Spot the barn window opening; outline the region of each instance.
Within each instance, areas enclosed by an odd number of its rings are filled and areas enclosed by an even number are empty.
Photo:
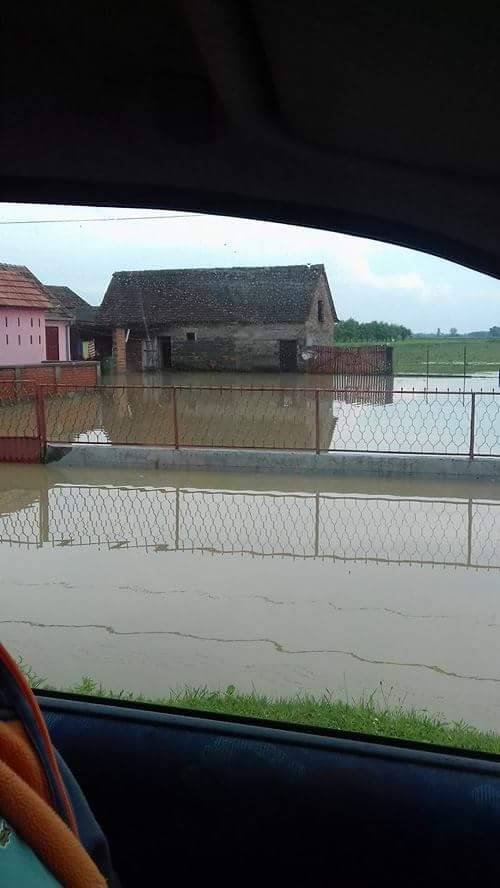
[[[21,335],[18,335],[18,345],[21,345]]]
[[[20,318],[19,316],[17,320],[18,324],[18,328],[20,325]]]
[[[41,338],[40,334],[38,338],[39,344],[40,345],[41,343]]]
[[[34,336],[30,335],[30,344],[33,344],[33,337]]]
[[[34,324],[33,323],[33,317],[31,317],[31,326],[32,328]]]
[[[186,340],[189,341],[196,341],[196,333],[194,332],[187,332],[186,335]]]
[[[38,321],[38,325],[40,328],[41,324],[41,320],[39,317]]]
[[[9,343],[9,338],[7,334],[6,336],[6,345],[10,344]]]
[[[8,327],[8,318],[6,315],[5,320],[5,326]]]
[[[319,323],[323,323],[324,319],[324,304],[322,300],[319,300],[317,304],[317,313],[318,321]]]

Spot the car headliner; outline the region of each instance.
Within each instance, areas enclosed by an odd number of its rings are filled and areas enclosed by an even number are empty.
[[[100,6],[98,14],[77,4],[44,4],[27,10],[22,4],[3,10],[0,104],[0,200],[11,201],[164,207],[237,215],[311,225],[384,240],[433,253],[500,277],[500,124],[500,10],[495,4],[481,8],[465,4],[337,3],[315,0],[180,0],[150,7]]]

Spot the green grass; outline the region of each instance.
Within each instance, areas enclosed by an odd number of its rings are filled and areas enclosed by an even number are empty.
[[[185,710],[197,710],[283,722],[322,728],[416,741],[422,743],[449,746],[462,749],[500,754],[500,735],[479,730],[464,722],[450,722],[424,711],[406,709],[402,706],[378,705],[374,702],[374,695],[357,702],[346,702],[334,698],[329,694],[315,696],[300,694],[289,697],[271,697],[256,693],[239,692],[232,684],[223,691],[188,687],[175,691],[169,691],[165,697],[155,697],[123,691],[118,692],[108,689],[89,677],[84,677],[78,684],[63,690],[67,692],[100,698],[113,698],[128,702],[150,703],[161,706],[178,707]],[[45,684],[29,670],[25,670],[34,685],[39,687]]]
[[[464,346],[466,350],[467,374],[496,371],[500,368],[500,339],[460,339],[441,337],[437,339],[409,339],[393,344],[393,368],[395,374],[408,374],[427,375],[427,350],[429,354],[429,375],[440,375],[463,374],[464,354]],[[342,343],[337,344],[346,346],[365,345],[378,343]]]

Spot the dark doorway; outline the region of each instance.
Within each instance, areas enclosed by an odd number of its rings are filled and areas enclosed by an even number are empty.
[[[45,330],[46,338],[46,361],[59,361],[59,331],[58,327],[52,326],[46,326]]]
[[[172,366],[171,341],[171,337],[164,337],[160,339],[161,347],[161,365],[162,369],[170,369]]]
[[[280,362],[280,370],[284,372],[297,372],[297,340],[279,340],[279,344],[280,348],[279,352]]]

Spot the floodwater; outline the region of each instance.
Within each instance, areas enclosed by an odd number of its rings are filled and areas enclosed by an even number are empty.
[[[388,376],[310,376],[287,374],[162,373],[104,377],[103,386],[73,392],[63,388],[46,395],[45,404],[47,435],[51,442],[139,444],[173,446],[334,450],[468,455],[472,445],[475,455],[500,457],[500,394],[495,377],[467,378],[467,392],[461,391],[462,379],[432,379],[432,390],[424,391],[427,380],[395,378]],[[23,399],[0,403],[0,435],[36,435],[35,402]]]
[[[356,700],[373,694],[378,701],[426,709],[454,720],[464,719],[483,728],[500,728],[500,493],[493,485],[356,479],[311,479],[303,476],[162,472],[66,470],[56,468],[0,466],[0,553],[2,641],[53,685],[68,685],[88,674],[107,687],[160,696],[185,685],[253,689],[270,694],[323,693]]]

